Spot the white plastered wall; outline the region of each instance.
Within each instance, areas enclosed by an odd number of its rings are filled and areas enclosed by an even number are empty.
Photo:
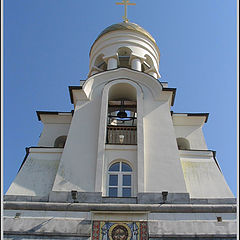
[[[38,144],[38,146],[53,147],[54,147],[54,143],[56,139],[60,136],[67,136],[69,130],[70,124],[67,124],[69,123],[63,124],[45,123],[44,126],[43,130],[40,137]]]
[[[101,98],[101,86],[96,86],[95,90],[90,99],[84,100],[80,99],[76,99],[74,113],[67,139],[62,156],[59,167],[54,184],[53,191],[69,191],[74,190],[88,192],[94,192],[97,153],[98,133],[99,129]]]
[[[44,125],[43,130],[41,134],[39,139],[38,146],[45,147],[54,147],[54,143],[57,138],[61,136],[67,136],[71,122],[72,118],[72,113],[67,112],[63,113],[60,112],[56,114],[57,113],[52,114],[51,112],[47,113],[40,113],[40,118],[42,122]]]
[[[213,155],[212,151],[187,151],[181,150],[180,153],[182,166],[186,183],[187,189],[189,193],[191,198],[234,198],[232,193],[226,182],[222,173],[218,167]]]
[[[31,148],[28,156],[24,164],[18,173],[15,179],[7,191],[6,195],[15,195],[38,196],[48,196],[49,192],[51,191],[52,187],[58,167],[60,158],[62,153],[62,149],[57,148],[53,149],[43,148]]]
[[[190,145],[190,149],[203,150],[207,150],[207,147],[202,130],[202,126],[196,125],[198,126],[174,126],[175,131],[176,135],[176,138],[185,138],[189,141]]]
[[[176,142],[176,138],[173,126],[171,115],[169,109],[169,102],[165,101],[158,101],[154,100],[149,91],[144,88],[144,116],[143,120],[144,126],[144,151],[145,171],[146,179],[145,192],[160,192],[164,191],[182,193],[187,192],[184,178],[181,165],[178,151]]]

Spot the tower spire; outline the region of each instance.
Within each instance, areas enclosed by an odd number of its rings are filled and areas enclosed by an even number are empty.
[[[122,2],[118,2],[115,4],[120,5],[124,5],[124,14],[123,18],[124,22],[128,22],[127,15],[127,6],[130,5],[136,5],[136,3],[130,3],[129,0],[122,0]]]

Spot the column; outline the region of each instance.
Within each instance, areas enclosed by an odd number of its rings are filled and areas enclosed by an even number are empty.
[[[107,61],[107,70],[109,70],[117,68],[117,61],[116,57],[109,57]]]
[[[134,70],[141,71],[142,69],[142,64],[140,59],[138,58],[133,58],[131,61],[131,68]]]

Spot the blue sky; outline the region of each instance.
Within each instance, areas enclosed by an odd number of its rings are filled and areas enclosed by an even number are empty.
[[[87,78],[90,48],[100,32],[109,25],[122,21],[123,7],[115,4],[117,0],[91,0],[86,1],[78,0],[6,0],[4,4],[4,133],[4,193],[15,177],[25,155],[25,147],[36,146],[43,126],[37,119],[36,110],[70,111],[74,108],[70,101],[68,86],[73,85],[79,85],[79,81]],[[130,6],[128,10],[128,17],[130,21],[138,24],[152,34],[158,44],[161,54],[160,67],[161,81],[167,81],[170,87],[177,87],[177,92],[174,106],[172,110],[176,112],[210,112],[209,120],[204,127],[204,132],[208,148],[217,152],[217,159],[225,177],[232,191],[236,196],[237,157],[236,128],[237,92],[236,61],[237,57],[236,42],[236,0],[132,0],[137,6]]]

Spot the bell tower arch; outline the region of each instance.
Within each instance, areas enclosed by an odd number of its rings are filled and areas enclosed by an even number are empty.
[[[121,152],[125,151],[126,156],[132,157],[131,151],[136,151],[134,159],[126,159],[135,163],[136,167],[136,175],[137,179],[136,183],[138,191],[144,191],[144,158],[143,147],[144,143],[143,132],[143,92],[140,86],[133,81],[125,79],[117,79],[106,84],[103,90],[101,106],[101,111],[98,142],[98,152],[96,172],[95,192],[104,192],[104,179],[106,175],[106,166],[108,162],[107,158],[109,154],[105,149],[112,148],[112,144],[116,148],[118,153],[121,148]]]

